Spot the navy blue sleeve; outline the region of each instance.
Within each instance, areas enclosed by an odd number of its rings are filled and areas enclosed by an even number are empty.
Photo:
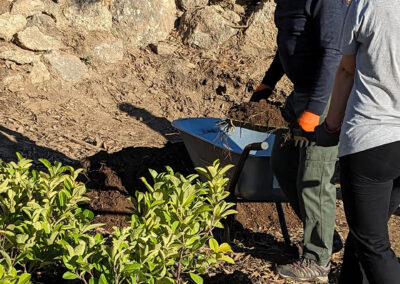
[[[279,56],[279,52],[277,51],[275,55],[274,59],[266,73],[261,83],[267,85],[273,89],[274,89],[277,82],[281,79],[284,74],[284,72]]]
[[[332,90],[336,71],[341,59],[340,44],[340,34],[347,7],[347,0],[309,0],[309,13],[312,23],[313,36],[315,40],[315,44],[318,44],[318,51],[319,53],[317,65],[315,72],[314,82],[307,110],[318,115],[322,114],[330,97]]]

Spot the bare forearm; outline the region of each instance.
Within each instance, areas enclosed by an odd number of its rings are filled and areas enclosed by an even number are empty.
[[[335,129],[339,128],[343,120],[345,112],[348,99],[354,83],[354,73],[347,70],[341,62],[337,71],[336,76],[334,83],[330,105],[329,111],[326,120],[327,125],[331,129]]]

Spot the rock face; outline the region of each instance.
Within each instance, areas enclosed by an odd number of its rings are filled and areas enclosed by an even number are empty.
[[[77,57],[72,55],[54,51],[54,52],[44,55],[44,59],[49,63],[53,70],[55,70],[62,79],[68,82],[75,83],[83,79],[88,77],[88,70],[85,64],[81,62],[81,60]]]
[[[276,49],[276,45],[270,43],[276,41],[277,30],[274,23],[274,18],[275,4],[271,2],[266,2],[260,4],[257,8],[254,17],[245,33],[244,45],[247,53],[256,53],[262,51],[267,52],[274,53]]]
[[[178,3],[181,9],[188,10],[193,9],[197,7],[203,7],[207,5],[209,1],[207,0],[178,0]]]
[[[20,46],[26,49],[37,51],[47,51],[60,49],[63,46],[61,42],[54,38],[46,35],[41,32],[38,27],[34,26],[26,28],[24,31],[17,33],[17,41]]]
[[[92,3],[85,4],[81,6],[77,4],[72,5],[66,10],[65,15],[71,24],[77,28],[84,30],[91,31],[109,31],[112,26],[112,16],[109,10],[102,3],[102,1],[95,2],[91,1],[87,1]]]
[[[231,26],[240,21],[240,17],[232,11],[225,11],[219,6],[215,5],[213,6],[209,6],[191,12],[189,11],[185,13],[181,20],[179,30],[185,43],[193,47],[207,49],[217,47],[222,44],[238,32],[239,31]]]
[[[174,27],[174,23],[176,19],[176,9],[175,0],[138,0],[132,1],[120,0],[116,0],[113,9],[113,17],[115,21],[117,30],[121,35],[125,35],[133,45],[144,46],[153,43],[164,40]]]
[[[22,30],[23,30],[26,25],[27,22],[24,16],[20,15],[10,15],[9,13],[5,13],[5,14],[0,15],[0,39],[5,39],[3,40],[9,41],[11,40],[14,34]]]
[[[27,17],[40,13],[44,10],[44,5],[42,1],[38,0],[18,0],[12,4],[11,14],[20,14],[26,17]]]
[[[11,61],[21,65],[25,64],[29,64],[33,63],[35,56],[36,55],[32,52],[26,51],[22,49],[16,47],[14,48],[8,47],[2,46],[4,47],[0,47],[0,59],[5,60]]]
[[[114,39],[96,46],[93,49],[94,54],[102,60],[107,63],[116,63],[121,60],[123,59],[124,53],[124,48],[122,40],[118,40]]]

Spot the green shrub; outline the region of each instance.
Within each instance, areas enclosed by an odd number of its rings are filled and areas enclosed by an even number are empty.
[[[56,162],[52,165],[48,160],[40,160],[47,169],[47,173],[31,170],[31,161],[23,158],[18,154],[18,162],[0,163],[0,283],[30,283],[30,274],[52,265],[63,265],[67,271],[62,276],[66,279],[79,279],[83,282],[92,284],[121,283],[183,283],[190,278],[197,283],[203,283],[201,275],[221,261],[234,262],[226,253],[231,252],[230,246],[225,243],[220,245],[212,237],[212,232],[215,227],[222,227],[221,220],[236,212],[230,208],[234,205],[223,200],[230,194],[224,190],[229,180],[223,176],[230,166],[221,169],[218,161],[206,168],[195,169],[206,178],[205,182],[200,181],[197,174],[185,177],[168,167],[166,173],[160,173],[150,170],[153,180],[153,186],[143,179],[148,192],[138,192],[130,199],[134,205],[129,227],[120,229],[115,227],[115,233],[109,240],[99,234],[93,235],[92,231],[103,224],[90,224],[94,216],[91,211],[81,209],[79,205],[88,201],[84,184],[76,181],[80,171]]]
[[[226,243],[219,245],[216,240],[212,238],[212,232],[215,227],[222,227],[221,220],[227,216],[237,212],[230,209],[234,204],[223,201],[230,194],[224,190],[229,180],[223,175],[231,166],[220,168],[218,161],[205,169],[197,168],[198,172],[206,178],[206,183],[198,180],[198,175],[192,175],[185,177],[168,167],[166,173],[160,173],[150,170],[154,185],[150,185],[144,178],[143,181],[148,188],[148,192],[136,192],[135,197],[130,199],[134,205],[135,214],[131,215],[130,226],[122,229],[114,227],[115,233],[113,237],[111,246],[103,246],[103,258],[94,265],[94,284],[97,278],[102,283],[181,283],[190,276],[196,283],[204,282],[199,274],[204,274],[210,266],[214,266],[220,261],[234,262],[226,253],[231,251],[230,246]]]
[[[68,166],[62,166],[58,161],[52,165],[45,159],[40,160],[47,169],[47,173],[34,171],[30,171],[31,161],[23,158],[18,154],[18,162],[0,163],[0,254],[4,257],[0,258],[0,265],[7,268],[6,272],[15,269],[18,275],[20,269],[25,273],[31,273],[39,269],[43,270],[46,266],[60,263],[63,255],[67,253],[66,243],[71,243],[94,228],[102,225],[100,224],[90,225],[94,213],[88,210],[82,210],[78,205],[89,200],[83,195],[87,192],[84,184],[77,182],[76,179],[80,171]]]

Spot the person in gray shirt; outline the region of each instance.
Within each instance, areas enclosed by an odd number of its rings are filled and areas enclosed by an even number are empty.
[[[387,223],[391,215],[400,205],[400,12],[400,0],[385,1],[381,0],[352,0],[347,12],[342,31],[342,59],[336,75],[329,111],[324,123],[316,128],[316,144],[322,146],[330,146],[339,144],[341,183],[345,213],[350,230],[346,243],[340,283],[400,283],[400,264],[391,248]]]

